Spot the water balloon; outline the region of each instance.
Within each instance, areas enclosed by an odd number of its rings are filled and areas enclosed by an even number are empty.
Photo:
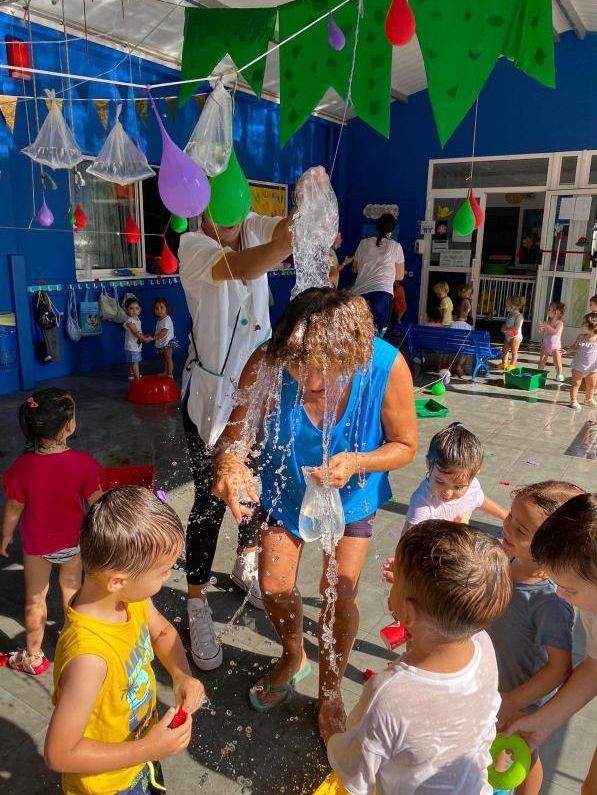
[[[70,225],[74,227],[76,226],[76,222],[75,213],[72,207],[70,207],[67,214],[67,220]]]
[[[199,215],[204,211],[210,199],[210,186],[207,178],[202,168],[182,151],[172,140],[165,129],[154,102],[153,97],[149,93],[149,97],[162,139],[162,155],[158,178],[158,188],[162,202],[171,213],[187,218]]]
[[[53,224],[54,220],[54,216],[50,209],[46,203],[45,196],[43,196],[42,203],[38,211],[37,216],[38,221],[41,225],[45,227],[49,227]]]
[[[454,233],[462,237],[466,237],[470,235],[475,228],[476,219],[468,197],[467,197],[454,215],[452,223]]]
[[[393,46],[403,46],[409,43],[414,35],[416,27],[416,21],[412,10],[406,0],[393,0],[387,15],[385,25],[386,35],[388,39]]]
[[[344,33],[343,32],[336,22],[331,11],[328,15],[328,43],[333,50],[340,51],[344,48],[346,42]]]
[[[474,228],[476,229],[480,227],[484,220],[484,214],[477,200],[474,195],[472,189],[469,193],[469,202],[475,218],[475,224]]]
[[[140,241],[141,235],[141,231],[136,221],[131,212],[130,211],[125,228],[125,238],[127,242],[132,245],[136,244]]]
[[[233,226],[242,222],[250,212],[251,196],[248,182],[236,156],[234,149],[232,149],[228,166],[224,172],[211,179],[211,198],[208,208],[208,212],[214,223],[223,226]]]
[[[443,368],[439,370],[439,375],[443,382],[444,386],[448,386],[450,382],[451,376],[450,370],[447,368]]]
[[[74,213],[74,225],[76,229],[84,229],[87,225],[87,219],[86,215],[81,207],[77,203]]]
[[[177,215],[172,215],[169,222],[171,229],[175,232],[181,234],[187,230],[188,226],[188,219]]]
[[[164,274],[169,275],[176,273],[178,266],[178,261],[176,257],[169,247],[165,238],[164,239],[164,246],[159,261],[159,267]]]
[[[446,388],[442,380],[432,385],[431,392],[434,396],[441,396],[445,394]]]

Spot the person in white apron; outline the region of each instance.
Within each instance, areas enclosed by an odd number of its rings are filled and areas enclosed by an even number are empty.
[[[189,351],[183,377],[183,420],[194,480],[195,499],[187,527],[186,558],[188,589],[188,608],[192,658],[201,670],[213,670],[222,663],[222,649],[215,637],[210,610],[206,597],[219,532],[226,505],[211,494],[213,469],[210,451],[216,443],[229,418],[235,386],[249,357],[271,334],[267,272],[278,268],[293,250],[288,219],[266,217],[251,213],[235,226],[216,226],[207,213],[201,219],[198,231],[183,234],[179,247],[180,275],[192,321]],[[263,610],[257,570],[257,523],[249,521],[240,524],[237,557],[232,574],[233,581],[248,594],[250,603]]]

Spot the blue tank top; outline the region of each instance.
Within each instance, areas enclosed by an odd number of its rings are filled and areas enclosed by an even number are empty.
[[[261,457],[262,504],[272,519],[297,536],[300,508],[306,487],[301,466],[316,467],[322,465],[322,430],[313,424],[298,400],[298,383],[284,371],[280,401],[280,411],[268,420],[271,425]],[[390,371],[398,354],[397,349],[376,337],[374,341],[371,366],[365,371],[357,371],[353,378],[349,396],[343,415],[332,430],[330,445],[330,456],[343,452],[368,452],[378,448],[385,442],[381,419],[383,400]],[[367,518],[392,496],[387,472],[374,472],[366,474],[364,485],[356,474],[341,490],[340,494],[347,524]],[[278,417],[280,424],[279,434],[273,427]]]

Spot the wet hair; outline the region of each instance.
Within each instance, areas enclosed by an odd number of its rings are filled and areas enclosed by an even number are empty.
[[[376,246],[380,247],[382,238],[383,239],[394,230],[396,223],[396,219],[391,213],[383,213],[378,219],[376,224],[377,234]]]
[[[563,504],[575,496],[584,493],[581,488],[573,484],[562,481],[549,480],[521,487],[514,490],[511,494],[512,500],[519,498],[530,502],[538,508],[546,517],[552,514]]]
[[[159,297],[154,300],[152,309],[155,313],[156,306],[161,303],[165,305],[168,315],[169,315],[171,311],[170,306],[168,300],[162,297]]]
[[[552,308],[557,311],[564,315],[566,308],[566,304],[562,302],[558,301],[552,301],[549,306],[549,308]]]
[[[75,411],[74,399],[67,391],[53,387],[34,392],[19,408],[19,425],[25,437],[27,449],[38,450],[43,439],[53,440],[59,437],[67,423],[74,417]]]
[[[583,579],[597,586],[597,493],[581,493],[564,503],[545,520],[533,538],[531,546],[532,557],[538,564],[552,572],[572,571]]]
[[[491,536],[466,524],[442,520],[427,520],[409,528],[403,535],[396,549],[394,569],[396,578],[403,583],[406,596],[416,603],[440,635],[452,640],[467,638],[493,623],[506,611],[512,595],[512,583],[508,557],[499,541]]]
[[[525,296],[511,296],[506,299],[506,305],[509,305],[520,311],[524,307],[525,303]]]
[[[128,298],[127,298],[124,303],[124,307],[125,311],[133,304],[138,304],[141,308],[141,304],[140,302],[136,297],[132,296]]]
[[[440,292],[444,292],[449,293],[449,287],[448,283],[444,281],[440,281],[440,282],[435,283],[433,287],[433,290],[436,295]]]
[[[266,352],[266,361],[273,366],[309,367],[321,370],[330,369],[352,374],[358,367],[367,367],[371,359],[375,331],[371,314],[365,299],[347,292],[325,287],[321,288],[310,288],[302,292],[291,301],[273,330]]]
[[[594,294],[589,300],[589,304],[593,304],[597,305],[597,294]]]
[[[462,471],[472,478],[480,469],[482,464],[484,451],[481,443],[477,437],[460,423],[456,422],[436,433],[431,440],[427,455],[427,464],[430,470],[435,467],[446,472]]]
[[[583,316],[583,325],[587,325],[589,332],[593,334],[597,333],[597,312],[590,312]]]
[[[181,521],[173,509],[159,500],[152,492],[145,488],[128,486],[109,490],[89,510],[82,525],[80,537],[81,558],[85,572],[90,573],[108,570],[124,571],[134,578],[150,570],[161,558],[179,553],[183,550],[185,535]]]

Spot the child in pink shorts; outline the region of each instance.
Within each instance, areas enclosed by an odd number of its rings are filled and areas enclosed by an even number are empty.
[[[552,301],[549,306],[547,321],[539,323],[539,329],[543,334],[541,351],[539,363],[539,369],[544,369],[546,363],[549,357],[552,356],[554,365],[556,372],[555,380],[558,382],[564,382],[564,377],[562,367],[561,339],[564,326],[563,320],[566,308],[566,304],[556,301]]]

